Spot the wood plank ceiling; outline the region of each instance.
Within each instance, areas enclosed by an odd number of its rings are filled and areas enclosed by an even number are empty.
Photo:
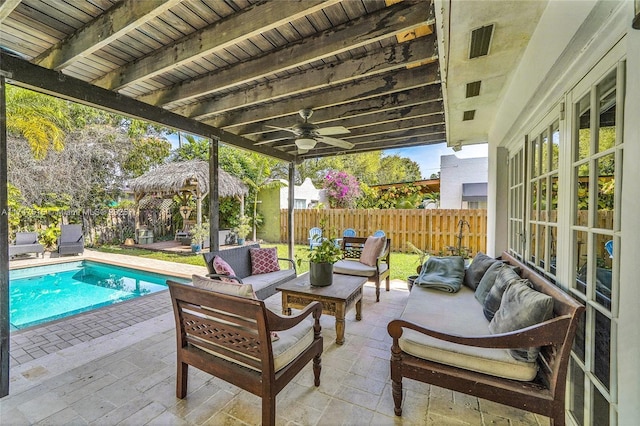
[[[220,141],[244,147],[252,147],[285,159],[298,159],[445,142],[445,125],[432,6],[429,0],[271,0],[124,0],[6,0],[0,6],[0,44],[5,60],[11,54],[31,63],[116,93],[123,99],[131,98],[242,137]],[[320,127],[345,126],[351,133],[332,136],[354,144],[350,149],[320,143],[307,152],[298,151],[293,132],[268,127],[289,128],[303,120],[298,113],[302,108],[313,108],[313,114],[309,121]]]

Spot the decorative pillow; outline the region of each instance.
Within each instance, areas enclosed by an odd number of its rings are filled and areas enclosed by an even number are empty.
[[[256,299],[252,284],[242,284],[230,281],[227,282],[215,279],[212,279],[193,274],[192,277],[192,281],[195,287],[226,294],[234,295]]]
[[[489,330],[495,334],[505,333],[524,328],[537,324],[552,318],[554,301],[552,297],[534,290],[519,280],[511,282],[505,291],[499,308],[489,325]],[[510,354],[514,359],[529,362],[534,362],[539,354],[540,347],[532,347],[528,348],[511,349]]]
[[[255,248],[249,249],[250,253],[252,268],[252,275],[256,275],[279,271],[280,267],[278,261],[277,248]]]
[[[459,291],[463,280],[465,271],[464,266],[464,259],[460,256],[454,256],[442,257],[430,256],[423,266],[420,273],[414,283],[415,285],[432,288],[453,293]]]
[[[505,264],[501,261],[497,261],[490,266],[482,277],[480,281],[475,290],[475,297],[481,305],[484,305],[484,301],[487,295],[493,286],[495,282],[497,275],[502,267],[510,267]]]
[[[370,266],[375,266],[378,258],[383,249],[386,242],[386,237],[377,237],[369,236],[365,242],[362,252],[359,259],[360,263]]]
[[[223,259],[219,256],[214,256],[212,263],[213,268],[217,274],[228,275],[235,276],[235,272],[231,266]],[[238,282],[232,279],[221,277],[220,280],[227,282]]]
[[[495,313],[499,308],[503,294],[506,288],[511,281],[521,279],[521,277],[512,269],[508,267],[501,267],[497,275],[494,284],[491,288],[484,301],[484,315],[490,322],[495,314]]]
[[[499,261],[481,252],[478,252],[469,266],[465,272],[464,281],[463,280],[464,285],[465,285],[475,291],[485,273],[490,267],[490,266],[495,263]]]

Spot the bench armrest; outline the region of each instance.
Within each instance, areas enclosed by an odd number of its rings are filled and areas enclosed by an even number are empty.
[[[288,330],[301,322],[310,315],[313,315],[314,321],[314,329],[320,330],[319,320],[322,313],[322,303],[315,301],[308,305],[301,311],[297,314],[290,316],[285,316],[269,310],[267,310],[267,321],[269,324],[269,330],[272,331]]]
[[[220,274],[216,274],[212,273],[211,274],[207,274],[206,277],[211,278],[222,278],[222,277],[235,280],[239,283],[242,284],[244,284],[241,278],[238,277],[233,275]]]
[[[483,336],[469,337],[449,334],[430,329],[408,321],[397,319],[390,322],[387,327],[389,335],[394,339],[394,346],[397,346],[398,340],[403,332],[403,328],[407,328],[437,339],[453,343],[469,346],[488,348],[495,348],[514,349],[522,347],[536,347],[552,345],[562,345],[566,337],[567,331],[571,323],[571,315],[563,315],[529,327],[507,333]]]
[[[291,264],[291,268],[289,269],[293,269],[297,276],[297,269],[294,260],[287,258],[277,258],[277,260],[282,261],[287,261]]]

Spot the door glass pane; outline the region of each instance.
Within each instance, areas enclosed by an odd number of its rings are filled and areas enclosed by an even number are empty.
[[[575,224],[579,226],[588,226],[589,194],[589,165],[585,163],[576,167],[577,193],[577,205],[576,211],[577,215]]]
[[[584,374],[577,363],[572,359],[570,359],[569,368],[569,377],[571,385],[571,397],[569,403],[569,410],[579,425],[584,425]]]
[[[616,103],[616,92],[615,88],[616,80],[616,73],[614,69],[598,86],[598,92],[600,101],[599,106],[600,111],[599,118],[599,129],[597,145],[597,152],[601,152],[615,146]]]
[[[537,236],[536,231],[537,233],[537,228],[535,224],[531,224],[530,227],[529,248],[530,258],[533,263],[536,264],[536,252]]]
[[[576,331],[576,335],[572,349],[576,356],[584,363],[585,359],[585,321],[586,315],[584,311],[579,319]]]
[[[549,226],[550,232],[550,261],[551,263],[550,268],[550,272],[555,275],[556,271],[556,260],[557,252],[556,254],[557,240],[557,226]]]
[[[586,158],[590,155],[590,137],[591,133],[590,128],[590,95],[586,94],[577,104],[578,125],[576,159],[578,160]]]
[[[609,415],[610,406],[609,403],[603,395],[599,391],[594,385],[592,388],[592,392],[594,396],[593,413],[594,418],[593,423],[594,425],[603,426],[607,426],[610,424]]]
[[[531,220],[538,220],[538,216],[537,212],[538,208],[538,202],[539,198],[537,181],[535,181],[531,183],[531,200],[532,198],[531,210],[530,214]]]
[[[535,177],[539,176],[540,172],[539,151],[539,142],[537,138],[533,140],[531,147],[532,174],[531,177]]]
[[[547,208],[547,180],[544,178],[540,180],[540,215],[539,220],[544,221],[548,220],[548,215],[546,214]]]
[[[545,269],[545,259],[546,249],[545,251],[546,243],[546,227],[542,225],[539,226],[538,239],[537,249],[538,261],[537,265]]]
[[[557,170],[559,166],[559,148],[560,140],[559,123],[555,122],[553,125],[553,130],[551,142],[552,142],[551,151],[551,170]]]
[[[549,170],[549,162],[550,158],[549,153],[550,143],[547,129],[541,134],[541,174],[547,173]]]
[[[588,273],[587,268],[587,233],[580,231],[574,231],[574,263],[576,270],[575,288],[582,293],[586,295],[587,277]]]
[[[598,234],[594,234],[594,253],[592,254],[596,260],[596,272],[595,281],[596,291],[595,300],[607,309],[611,309],[612,270],[612,260],[609,255],[607,249],[608,241],[612,241],[610,236]]]
[[[598,174],[597,213],[597,220],[596,227],[607,229],[613,229],[613,222],[615,186],[614,172],[615,170],[615,157],[613,153],[602,157],[597,162],[599,176]]]
[[[557,222],[558,197],[558,174],[553,174],[550,179],[551,183],[550,206],[550,210],[551,214],[549,218],[550,222]]]
[[[598,311],[595,310],[595,340],[594,363],[594,374],[608,390],[610,382],[609,380],[610,374],[610,337],[611,323],[610,319]]]

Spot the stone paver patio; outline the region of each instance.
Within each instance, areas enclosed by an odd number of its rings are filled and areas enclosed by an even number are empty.
[[[173,315],[167,292],[162,292],[45,325],[11,333],[11,394],[0,400],[0,424],[5,425],[116,425],[240,425],[260,423],[260,398],[192,368],[189,374],[189,393],[183,401],[175,397],[175,339]],[[381,294],[381,301],[375,304],[375,289],[370,283],[365,286],[362,321],[355,321],[353,310],[347,313],[345,345],[335,345],[334,319],[324,315],[322,322],[325,347],[322,359],[321,386],[315,389],[310,365],[277,396],[277,423],[286,425],[549,425],[547,418],[440,388],[409,380],[403,382],[406,394],[401,418],[394,417],[389,374],[390,339],[386,331],[387,322],[401,313],[409,294],[403,281],[392,281],[392,290]],[[108,258],[123,264],[127,262],[181,275],[205,272],[205,268],[126,256],[105,254],[87,251],[85,257]],[[266,302],[275,311],[280,312],[280,295],[276,294]],[[41,264],[49,259],[15,261]]]

